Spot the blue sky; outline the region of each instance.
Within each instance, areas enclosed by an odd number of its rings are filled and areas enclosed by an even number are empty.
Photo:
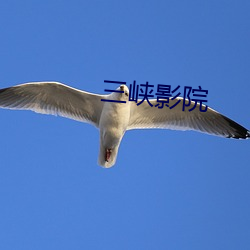
[[[99,145],[98,131],[92,126],[63,118],[43,115],[25,111],[0,110],[1,127],[0,154],[0,249],[16,249],[182,249],[250,249],[250,166],[249,161],[250,141],[231,140],[194,132],[185,132],[162,130],[136,130],[127,132],[120,147],[117,164],[112,169],[102,169],[97,164]],[[0,2],[0,69],[0,88],[32,81],[59,81],[79,89],[102,94],[107,86],[103,80],[117,80],[132,83],[135,79],[138,83],[163,84],[200,87],[208,90],[208,105],[250,129],[249,111],[250,75],[249,19],[250,5],[249,1],[90,1],[12,1]]]

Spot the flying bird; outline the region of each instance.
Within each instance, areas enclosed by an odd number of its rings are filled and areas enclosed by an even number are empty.
[[[208,107],[206,112],[201,112],[199,102],[195,107],[195,102],[179,97],[174,101],[169,98],[169,106],[172,106],[176,100],[180,101],[179,105],[171,109],[165,106],[161,109],[154,106],[158,103],[156,99],[149,100],[153,106],[152,108],[145,99],[139,106],[134,102],[129,101],[129,90],[127,86],[122,84],[112,93],[108,95],[100,95],[79,90],[68,86],[58,82],[34,82],[17,85],[9,88],[0,89],[0,107],[8,109],[29,110],[44,114],[58,115],[75,120],[92,124],[100,130],[100,147],[99,151],[98,164],[106,168],[110,168],[115,164],[120,143],[126,131],[134,129],[150,129],[154,128],[180,130],[193,130],[214,135],[228,138],[245,139],[250,137],[250,131],[227,117]],[[184,101],[190,104],[189,108],[195,108],[191,111],[187,110],[182,111],[182,106]],[[119,101],[120,103],[114,102]]]

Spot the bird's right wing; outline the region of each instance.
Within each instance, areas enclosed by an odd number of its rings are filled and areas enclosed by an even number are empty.
[[[3,89],[0,89],[0,108],[27,110],[31,110],[40,113],[45,114],[58,115],[80,121],[90,123],[98,127],[99,121],[103,106],[101,99],[106,97],[103,95],[98,95],[78,90],[57,82],[36,82],[32,83],[27,83]]]

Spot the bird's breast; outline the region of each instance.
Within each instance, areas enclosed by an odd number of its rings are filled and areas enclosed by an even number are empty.
[[[101,116],[99,125],[100,129],[100,131],[106,134],[111,134],[116,137],[121,137],[124,133],[125,132],[129,122],[130,112],[130,108],[129,103],[111,103],[107,102],[104,106]]]

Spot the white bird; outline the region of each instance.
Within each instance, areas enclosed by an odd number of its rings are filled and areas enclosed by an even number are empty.
[[[153,104],[153,108],[144,100],[139,106],[134,102],[128,101],[129,94],[129,90],[126,85],[120,85],[115,92],[109,95],[100,95],[87,92],[76,89],[57,82],[32,82],[8,88],[0,89],[0,107],[3,108],[25,110],[30,110],[44,114],[58,115],[80,121],[90,123],[97,127],[100,131],[100,147],[98,160],[98,164],[106,168],[112,167],[116,162],[119,146],[124,135],[127,130],[138,129],[146,129],[155,128],[181,130],[193,130],[228,138],[245,139],[250,137],[250,131],[225,116],[210,108],[205,112],[200,112],[200,106],[198,103],[194,110],[189,112],[188,109],[182,111],[183,98],[175,98],[181,102],[171,110],[166,106],[161,109],[154,107],[157,103],[157,99],[149,100]],[[103,101],[100,100],[113,100],[127,102],[122,103]],[[175,102],[169,99],[169,105],[172,106]],[[194,107],[195,102],[190,102],[190,108]],[[185,104],[190,101],[185,98]]]

